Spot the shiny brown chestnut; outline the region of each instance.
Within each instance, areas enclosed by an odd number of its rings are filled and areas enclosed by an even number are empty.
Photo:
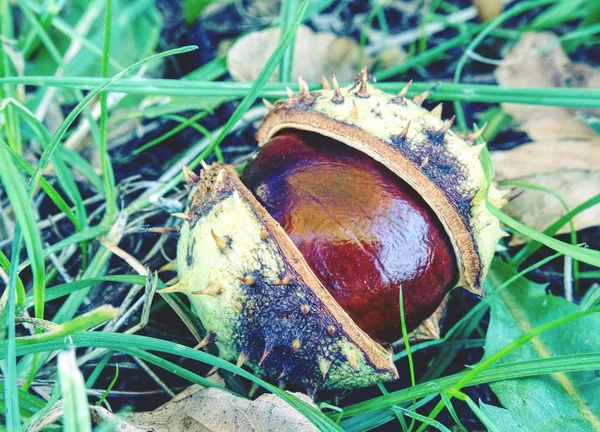
[[[390,343],[400,338],[399,291],[401,287],[407,327],[411,330],[432,314],[457,280],[456,262],[450,241],[436,215],[415,191],[387,168],[361,152],[329,138],[310,132],[284,132],[273,137],[244,169],[241,179],[271,216],[280,224],[298,248],[317,277],[338,303],[367,335],[380,342]]]
[[[190,192],[176,253],[179,282],[166,290],[188,293],[193,308],[209,333],[200,346],[215,342],[222,358],[235,360],[238,366],[246,364],[264,376],[286,383],[302,383],[311,391],[317,388],[355,388],[398,377],[388,345],[400,337],[400,289],[402,294],[406,320],[413,338],[439,337],[438,325],[445,294],[456,285],[482,295],[481,287],[501,233],[499,222],[486,207],[486,197],[498,207],[507,202],[486,176],[478,156],[485,146],[473,144],[481,132],[463,138],[450,131],[451,121],[441,121],[441,106],[429,112],[420,106],[427,94],[407,98],[407,86],[396,96],[374,89],[365,70],[356,84],[342,89],[333,78],[333,88],[310,92],[306,83],[300,79],[300,93],[273,104],[257,132],[259,151],[240,176],[233,167],[221,164],[206,166],[199,175],[183,169]]]

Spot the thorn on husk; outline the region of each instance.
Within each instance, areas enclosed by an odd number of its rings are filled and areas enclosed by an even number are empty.
[[[214,343],[216,339],[216,335],[213,331],[209,331],[205,337],[194,347],[195,350],[199,350],[203,348],[209,344]]]
[[[350,116],[350,120],[354,122],[355,122],[358,120],[359,116],[358,108],[354,100],[353,102],[352,109]]]
[[[192,171],[189,167],[184,164],[182,164],[182,170],[184,178],[185,181],[187,185],[192,186],[196,185],[200,180],[200,177]]]
[[[441,103],[439,104],[431,110],[431,115],[441,120],[443,108],[443,104]]]
[[[481,128],[480,128],[476,131],[466,137],[465,140],[470,143],[473,143],[482,135],[486,128],[488,123],[486,121]]]
[[[306,304],[302,304],[300,309],[303,314],[306,315],[310,312],[310,306]]]
[[[428,90],[420,94],[413,96],[413,100],[416,104],[421,105],[437,88],[440,84],[441,83],[437,83]]]
[[[400,135],[400,137],[404,140],[407,138],[409,130],[411,123],[410,119],[404,128]]]
[[[253,382],[249,391],[248,396],[249,398],[253,398],[259,388],[259,386],[258,384]]]
[[[334,95],[332,99],[332,103],[339,104],[343,103],[344,99],[341,93],[338,81],[337,80],[335,75],[332,75],[332,80],[334,92]]]
[[[294,352],[296,352],[301,348],[302,344],[301,340],[299,338],[295,338],[292,342],[292,348]]]
[[[250,286],[254,284],[256,280],[253,276],[249,275],[251,276],[241,277],[237,277],[238,280],[247,285]]]
[[[511,195],[506,198],[507,202],[510,202],[521,196],[524,192],[524,190],[520,190],[515,193]]]
[[[182,219],[189,222],[193,221],[193,216],[189,214],[183,213],[172,213],[171,216],[174,217]]]
[[[262,366],[263,363],[272,351],[272,347],[271,346],[265,345],[265,347],[262,355],[259,361],[259,366]]]
[[[361,73],[360,86],[356,94],[357,96],[362,98],[366,98],[369,96],[368,93],[368,85],[369,79],[366,66],[363,66]]]
[[[285,365],[281,373],[280,374],[276,379],[276,381],[279,381],[288,375],[292,368],[290,366],[286,365]]]
[[[156,291],[161,294],[172,293],[180,292],[181,293],[186,293],[189,291],[189,287],[187,282],[185,281],[181,281],[176,283],[175,284],[159,290]]]
[[[191,292],[191,294],[196,295],[207,295],[212,296],[214,297],[219,295],[222,294],[222,287],[218,282],[214,281],[210,283],[209,283],[207,287],[201,290]]]
[[[207,378],[215,374],[220,368],[217,366],[213,366],[208,372],[205,376],[205,378]]]
[[[240,368],[248,361],[248,357],[244,352],[240,352],[236,362],[236,366]]]
[[[262,364],[270,354],[275,346],[276,345],[275,340],[270,338],[266,338],[265,341],[265,345],[263,353],[259,362],[259,366],[262,366]]]
[[[180,226],[176,226],[178,227],[165,227],[147,228],[146,231],[163,235],[167,235],[178,236],[180,232]]]
[[[266,108],[270,111],[274,108],[274,105],[266,99],[264,98],[262,98],[262,101]]]
[[[330,84],[326,77],[322,73],[321,78],[322,82],[322,86],[323,90],[330,90],[331,88]]]
[[[452,116],[451,118],[444,122],[443,126],[442,127],[439,132],[441,135],[445,135],[450,129],[455,120],[455,116]]]
[[[422,104],[430,94],[429,91],[426,91],[422,93],[414,96],[413,95],[413,100],[417,105],[421,106]]]
[[[402,89],[398,94],[397,96],[391,100],[397,103],[402,103],[404,100],[413,81],[414,80],[410,80]]]
[[[331,366],[331,361],[323,357],[322,357],[318,359],[318,363],[319,369],[321,372],[323,381],[325,381],[327,375]]]
[[[285,273],[283,277],[276,283],[274,284],[277,286],[282,286],[290,284],[291,280],[291,278],[289,274],[287,273]]]
[[[294,93],[289,86],[286,86],[286,91],[288,95],[288,98],[290,101],[295,100],[295,96],[296,97]]]
[[[310,92],[307,82],[301,77],[300,76],[298,77],[299,91],[301,96],[308,96]]]
[[[480,188],[476,188],[467,198],[466,201],[471,202],[475,199],[480,190]]]
[[[221,252],[225,252],[229,250],[231,248],[230,244],[231,240],[226,236],[220,236],[215,233],[213,229],[211,229],[211,234],[215,243],[217,247]]]

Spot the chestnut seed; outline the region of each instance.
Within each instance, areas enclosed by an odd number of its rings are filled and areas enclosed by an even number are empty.
[[[362,330],[379,342],[390,343],[400,338],[399,290],[402,286],[407,327],[410,332],[437,308],[446,294],[457,283],[456,262],[450,241],[436,215],[416,192],[387,168],[364,154],[332,139],[311,132],[283,132],[270,140],[246,166],[241,176],[242,180],[272,217],[279,222],[325,287]]]

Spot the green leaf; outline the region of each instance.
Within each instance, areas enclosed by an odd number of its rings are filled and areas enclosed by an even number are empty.
[[[153,54],[159,39],[162,21],[154,0],[114,0],[112,6],[112,34],[110,50],[111,58],[118,63],[125,64],[130,64]],[[64,8],[61,17],[64,22],[72,27],[76,27],[80,21],[95,16],[102,17],[104,10],[105,0],[88,1],[84,0],[75,0],[68,2],[69,6]],[[99,59],[97,54],[87,50],[81,50],[69,63],[69,71],[72,76],[97,75]],[[36,61],[28,63],[26,67],[26,75],[55,75],[56,64],[48,52],[44,49],[36,57]],[[104,35],[104,26],[103,19],[95,19],[86,38],[95,46],[101,48]],[[72,39],[52,28],[49,33],[60,52],[64,52],[71,43]]]
[[[597,374],[592,372],[554,373],[550,375],[502,381],[490,385],[504,407],[508,409],[513,419],[523,430],[532,431],[564,430],[577,431],[600,430],[600,401],[598,397]],[[489,357],[530,330],[544,324],[582,311],[578,306],[563,299],[547,294],[544,286],[521,278],[492,298],[490,302],[491,318],[485,344],[485,358]],[[596,331],[600,326],[600,314],[594,313],[569,322],[543,333],[500,360],[501,363],[550,358],[566,354],[584,354],[600,351],[600,334]],[[486,291],[491,292],[516,273],[514,268],[495,259],[486,284]],[[493,409],[485,412],[494,419],[500,430],[515,431],[510,421],[502,421],[506,414]]]
[[[183,7],[183,12],[184,18],[187,24],[192,24],[201,14],[204,9],[208,6],[217,0],[185,0]]]
[[[513,432],[526,432],[526,430],[518,423],[514,417],[511,412],[503,408],[498,407],[491,405],[487,405],[480,401],[480,409],[497,425],[501,425],[500,430],[510,430]]]

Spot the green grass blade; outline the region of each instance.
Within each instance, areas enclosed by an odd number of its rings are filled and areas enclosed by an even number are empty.
[[[295,35],[289,46],[282,55],[279,66],[279,82],[287,82],[292,80],[293,63],[295,48]],[[281,3],[280,18],[280,39],[284,36],[293,20],[297,0],[283,0]]]
[[[113,378],[107,387],[105,391],[98,401],[96,402],[96,406],[101,406],[105,399],[107,398],[115,384],[119,376],[119,367],[118,362],[115,366],[115,374]]]
[[[417,420],[421,422],[423,426],[429,426],[440,431],[445,432],[452,432],[441,423],[435,420],[423,415],[417,413],[408,409],[400,407],[391,407],[392,411],[401,413],[410,417],[414,420]]]
[[[105,225],[98,225],[93,227],[89,227],[80,232],[63,239],[43,249],[41,253],[43,258],[52,254],[60,251],[71,245],[94,239],[104,234],[108,231],[108,227]],[[20,271],[31,264],[30,260],[25,260],[19,267]]]
[[[103,91],[124,76],[149,62],[172,55],[182,54],[197,49],[194,45],[170,50],[150,56],[130,66],[107,80],[102,80],[102,84],[92,90],[67,116],[55,133],[47,149],[45,149],[39,161],[30,183],[35,186],[39,183],[39,179],[46,167],[52,154],[69,127],[88,104]]]
[[[88,332],[72,335],[69,341],[59,339],[43,343],[17,347],[17,355],[24,355],[65,348],[69,343],[76,347],[91,347],[104,348],[120,352],[130,352],[134,350],[169,353],[216,366],[250,380],[254,382],[280,397],[306,417],[321,430],[330,431],[340,431],[340,428],[317,409],[288,393],[262,380],[251,373],[215,356],[172,342],[143,336],[123,334],[95,332]],[[190,372],[176,365],[172,365],[171,371],[177,370],[178,373],[190,374]],[[134,355],[146,359],[139,352]]]
[[[189,118],[182,121],[177,126],[158,137],[143,145],[135,149],[132,153],[134,155],[141,153],[159,144],[165,140],[181,131],[187,127],[193,125],[197,121],[206,116],[209,113],[206,111],[202,111],[197,113]],[[201,132],[206,135],[206,134],[210,135],[209,131],[202,127],[202,128]]]
[[[506,102],[533,105],[541,105],[586,108],[600,108],[600,89],[590,89],[546,87],[527,88],[519,87],[508,87],[484,84],[466,84],[425,82],[412,84],[408,92],[409,96],[424,92],[439,84],[435,91],[427,99],[433,101],[450,100],[470,102],[495,103],[502,103]],[[240,98],[248,95],[253,87],[253,83],[189,81],[183,87],[180,80],[166,79],[123,79],[109,88],[110,92],[119,92],[135,95],[144,95]],[[100,78],[88,77],[61,77],[29,76],[21,77],[0,78],[0,83],[23,84],[33,86],[53,86],[65,88],[78,88],[91,91],[103,82]],[[286,86],[298,91],[298,83],[290,82],[286,83],[266,83],[255,97],[276,98],[287,98]],[[374,83],[375,87],[390,93],[397,93],[405,86],[405,82]],[[311,88],[321,88],[321,83],[309,83]]]
[[[18,373],[16,361],[16,332],[15,327],[16,303],[16,291],[17,269],[19,258],[22,238],[21,233],[21,228],[18,223],[15,228],[11,255],[12,265],[9,275],[8,294],[8,298],[6,310],[6,330],[7,334],[3,352],[5,360],[4,365],[4,379],[5,383],[4,392],[4,396],[6,405],[5,410],[5,419],[7,427],[11,430],[21,430],[21,425],[19,405],[19,398],[17,380]],[[4,145],[0,142],[0,146]]]
[[[81,224],[71,209],[69,205],[62,197],[59,193],[43,176],[40,180],[40,186],[43,190],[53,202],[65,215],[73,224],[77,231],[81,230]],[[30,175],[32,175],[35,169],[28,162],[10,148],[8,146],[7,149],[10,153],[15,164],[23,171]]]
[[[16,341],[17,346],[37,344],[60,338],[68,337],[73,334],[79,333],[101,324],[119,315],[119,310],[111,306],[105,305],[80,315],[69,321],[61,324],[54,330],[44,333],[17,338]]]
[[[100,159],[105,195],[106,209],[105,218],[108,222],[113,221],[117,206],[115,192],[115,181],[113,169],[107,146],[108,99],[108,92],[102,91],[99,96],[100,100],[100,138],[99,147]],[[109,70],[109,57],[111,37],[112,0],[106,0],[105,12],[103,52],[101,66],[101,78],[107,78]]]
[[[34,302],[35,317],[43,320],[44,310],[45,270],[42,249],[41,235],[37,227],[36,218],[33,211],[31,202],[27,192],[33,190],[29,187],[26,191],[23,187],[25,180],[13,163],[6,143],[0,139],[0,180],[5,190],[17,219],[17,223],[22,226],[22,233],[28,256],[31,262],[33,282]]]
[[[600,312],[600,307],[597,307],[560,317],[554,320],[538,326],[527,332],[479,363],[462,377],[457,383],[452,386],[452,389],[458,390],[470,384],[475,377],[483,372],[501,359],[541,334],[547,331],[576,320],[591,314]],[[441,401],[435,407],[429,417],[434,418],[440,413],[445,404]]]
[[[253,84],[248,93],[240,103],[232,115],[222,129],[220,133],[206,150],[203,155],[190,165],[192,169],[199,164],[201,159],[204,158],[213,151],[215,147],[219,145],[242,116],[252,105],[258,96],[260,91],[267,82],[287,49],[294,39],[297,28],[301,22],[307,8],[308,0],[303,0],[297,11],[291,24],[286,32],[281,38],[277,47],[266,63],[261,72]]]
[[[560,228],[561,228],[570,221],[578,214],[596,205],[600,204],[600,193],[574,208],[548,227],[543,233],[547,236],[552,236],[556,234]],[[542,245],[542,243],[537,241],[533,241],[529,243],[515,255],[511,261],[511,264],[518,266],[522,264],[525,260],[539,249]]]
[[[520,15],[529,10],[557,2],[554,0],[535,0],[531,1],[520,2],[489,22],[486,26],[471,42],[467,47],[457,63],[454,75],[454,83],[460,82],[461,76],[464,68],[471,55],[488,35],[492,31],[510,18]],[[456,102],[454,104],[456,115],[457,125],[461,131],[466,132],[467,126],[463,110],[460,103]]]
[[[212,355],[175,343],[143,336],[96,332],[86,332],[86,333],[72,336],[71,341],[59,340],[26,346],[17,347],[17,355],[25,355],[62,349],[70,343],[77,347],[93,347],[111,349],[120,352],[125,349],[151,350],[155,352],[167,353],[214,365],[253,381],[287,400],[288,395],[276,387],[265,382],[248,372],[230,363]],[[467,384],[474,385],[502,380],[550,374],[556,372],[574,372],[592,370],[600,370],[600,353],[568,355],[495,365],[484,370]],[[345,407],[343,415],[344,418],[393,406],[431,395],[439,394],[442,390],[451,388],[470,372],[466,371],[394,392],[363,402]],[[312,407],[311,412],[321,416],[323,415]],[[4,348],[2,342],[0,348]]]
[[[9,77],[12,75],[12,67],[10,58],[6,51],[2,45],[14,39],[14,26],[10,4],[9,0],[0,0],[0,34],[2,37],[0,53],[0,76]],[[16,113],[12,107],[8,107],[4,126],[9,147],[19,154],[23,151],[21,138],[21,134]],[[4,99],[15,98],[16,92],[13,86],[0,86],[0,99]]]
[[[25,299],[25,289],[22,281],[17,272],[16,279],[17,304],[23,304]],[[10,260],[6,256],[0,249],[0,266],[4,269],[7,274],[10,274],[11,264]],[[3,293],[2,298],[5,294]],[[2,310],[0,310],[1,315]],[[32,302],[30,306],[33,304]]]
[[[63,432],[91,432],[91,420],[87,397],[85,390],[83,377],[77,365],[74,349],[69,349],[58,354],[58,373],[60,381],[63,403]]]
[[[592,250],[566,243],[539,232],[512,218],[495,207],[487,200],[486,204],[489,211],[503,223],[524,235],[556,251],[575,259],[600,268],[600,251]]]
[[[447,395],[445,391],[441,393],[441,398],[444,403],[446,408],[455,422],[462,432],[468,432],[468,431],[462,423],[453,406],[451,400]]]
[[[469,386],[498,381],[543,375],[559,372],[574,372],[586,370],[600,370],[600,353],[590,354],[579,354],[524,361],[493,366],[486,369],[466,384]],[[442,391],[451,388],[467,376],[470,372],[467,371],[433,380],[408,388],[352,405],[344,408],[343,418],[371,412],[412,401],[414,399],[438,394]]]
[[[116,282],[134,285],[144,285],[147,277],[138,275],[111,275],[101,277],[87,278],[54,286],[48,287],[46,295],[47,301],[51,301],[70,294],[77,291],[97,285],[103,282]],[[166,285],[159,279],[157,289],[166,288]]]

